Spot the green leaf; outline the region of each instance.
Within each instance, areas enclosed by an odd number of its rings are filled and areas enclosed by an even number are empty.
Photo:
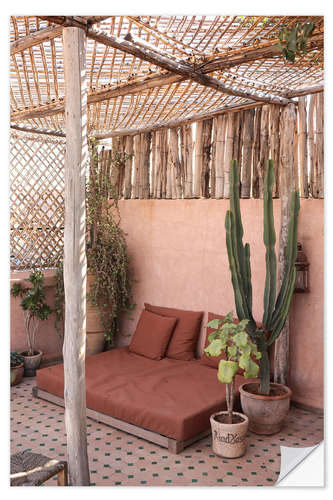
[[[218,380],[222,383],[230,383],[236,374],[238,370],[238,363],[234,361],[221,360],[219,363],[218,371],[217,376]]]
[[[228,354],[230,358],[235,358],[237,355],[237,346],[235,345],[232,345],[228,346]]]
[[[244,377],[247,378],[257,378],[259,370],[259,367],[250,357],[249,361],[248,366],[244,373]]]
[[[220,355],[223,349],[224,350],[227,344],[220,339],[214,339],[207,348],[204,349],[204,351],[208,356],[212,356],[215,357]]]
[[[207,323],[206,327],[214,329],[218,329],[219,327],[223,322],[221,319],[214,319]]]
[[[234,335],[233,340],[237,346],[241,348],[246,346],[248,342],[248,336],[246,332],[242,331]]]

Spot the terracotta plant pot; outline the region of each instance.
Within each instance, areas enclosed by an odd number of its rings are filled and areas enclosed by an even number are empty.
[[[282,427],[284,419],[288,413],[290,404],[290,400],[292,393],[288,387],[281,384],[271,383],[271,390],[277,394],[268,396],[258,394],[259,383],[243,383],[239,388],[242,411],[249,417],[249,430],[258,434],[271,435],[280,431]]]
[[[225,410],[222,412],[214,413],[210,418],[212,433],[212,444],[213,452],[217,455],[226,458],[237,458],[243,456],[246,450],[246,440],[245,442],[249,422],[247,416],[237,412],[233,412],[233,416],[237,422],[230,424],[226,423],[228,414]]]
[[[104,332],[88,332],[87,330],[86,339],[86,356],[90,356],[99,353],[103,351],[105,343]]]
[[[28,352],[20,352],[21,356],[23,357],[24,371],[24,376],[27,377],[34,377],[36,374],[36,369],[38,369],[40,365],[43,352],[39,350],[38,351],[34,351],[34,355],[30,355],[29,357]]]
[[[11,366],[10,371],[11,369],[11,376],[10,385],[12,386],[16,385],[20,383],[23,377],[24,373],[24,366],[22,362],[20,365],[15,366]]]
[[[103,351],[105,343],[104,333],[104,329],[100,323],[100,318],[99,311],[98,307],[93,305],[89,299],[86,302],[86,356],[91,356],[91,355],[99,353]],[[87,294],[89,294],[90,286],[93,281],[94,277],[91,273],[88,273],[87,280]]]

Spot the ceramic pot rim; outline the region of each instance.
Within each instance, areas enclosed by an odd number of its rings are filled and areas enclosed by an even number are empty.
[[[43,354],[43,352],[42,351],[37,349],[36,351],[35,349],[36,354],[30,355],[30,356],[26,354],[23,354],[29,352],[27,351],[20,351],[19,355],[20,354],[22,356],[30,359],[34,357],[37,357]]]
[[[246,425],[249,421],[248,417],[244,414],[239,412],[233,411],[233,415],[237,415],[241,417],[243,419],[242,422],[232,423],[232,424],[225,422],[225,423],[215,420],[215,417],[219,415],[228,415],[228,411],[224,409],[224,411],[215,412],[210,416],[210,420],[219,425],[233,427],[237,425]]]
[[[269,386],[274,387],[281,388],[284,392],[284,394],[276,396],[270,396],[258,394],[254,394],[246,390],[246,386],[251,384],[257,386],[259,385],[259,382],[246,382],[239,387],[239,392],[245,396],[252,399],[261,400],[273,401],[286,399],[291,398],[292,394],[292,392],[290,388],[282,384],[276,383],[271,382]]]

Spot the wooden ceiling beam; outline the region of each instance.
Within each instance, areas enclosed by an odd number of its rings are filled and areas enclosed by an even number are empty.
[[[175,61],[152,50],[131,42],[132,38],[129,34],[125,39],[121,39],[97,30],[88,29],[87,36],[98,42],[130,54],[175,74],[181,75],[183,78],[192,80],[204,86],[209,87],[228,95],[237,96],[256,101],[284,105],[288,104],[290,100],[277,95],[267,95],[250,90],[244,90],[236,89],[216,79],[195,70],[192,65],[186,63]]]
[[[291,98],[303,96],[322,92],[324,91],[324,85],[319,85],[311,87],[296,89],[289,91],[286,95]]]
[[[152,132],[168,128],[173,128],[212,118],[218,115],[229,112],[234,112],[259,106],[264,105],[264,102],[254,102],[249,100],[241,105],[233,105],[221,107],[209,112],[204,112],[191,115],[185,118],[175,119],[163,122],[156,123],[150,126],[142,127],[135,129],[121,129],[115,130],[109,133],[92,135],[98,140],[101,140],[116,137],[130,135],[135,135],[143,133]]]
[[[32,129],[27,127],[23,127],[15,125],[11,125],[10,128],[17,131],[35,134],[45,135],[54,137],[58,137],[65,138],[66,134],[62,132],[52,131],[46,131],[38,129]]]
[[[46,41],[53,39],[62,35],[63,27],[61,26],[49,26],[42,29],[31,33],[10,43],[10,54],[11,56],[17,53]]]

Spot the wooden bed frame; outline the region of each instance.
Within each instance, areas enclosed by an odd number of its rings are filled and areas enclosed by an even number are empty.
[[[179,441],[132,424],[128,423],[124,421],[96,411],[88,408],[87,407],[86,412],[87,417],[91,419],[105,424],[138,437],[139,437],[168,449],[169,453],[177,454],[183,451],[184,448],[205,437],[211,433],[210,427],[206,430],[184,441]],[[42,399],[62,407],[64,407],[64,399],[54,395],[35,386],[32,390],[32,394],[34,397]]]

